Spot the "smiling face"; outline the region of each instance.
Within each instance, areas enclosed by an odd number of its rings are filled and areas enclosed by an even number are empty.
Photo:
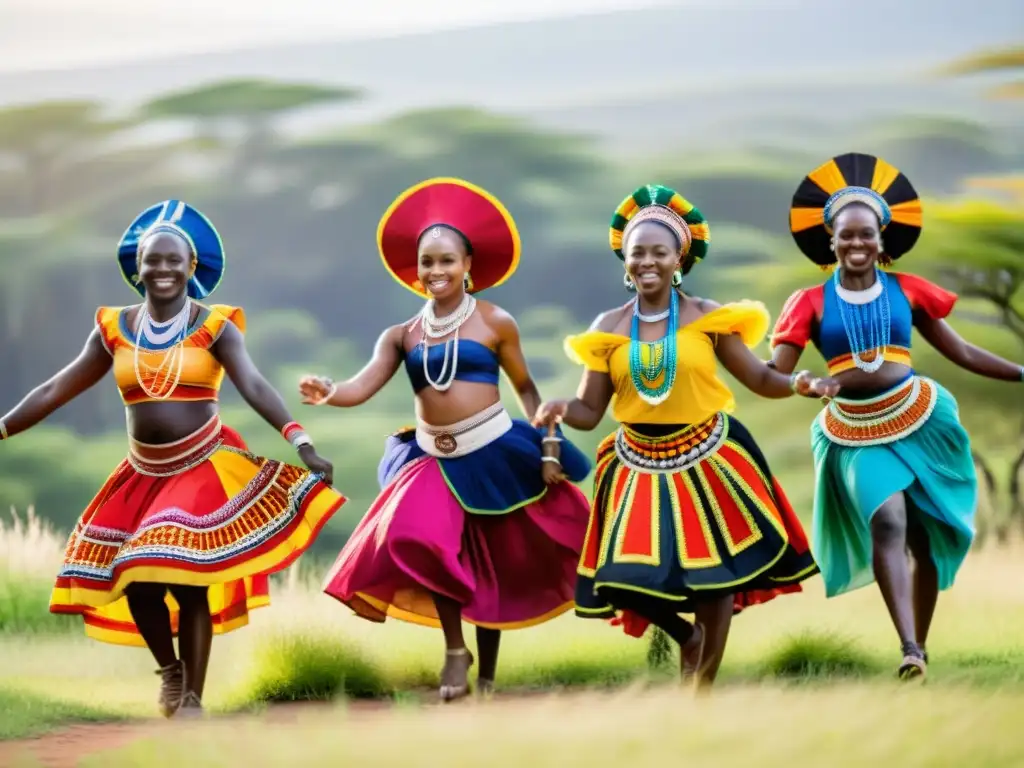
[[[444,227],[431,228],[421,236],[418,251],[418,279],[425,289],[434,299],[442,301],[464,292],[464,277],[471,268],[472,257],[468,255],[465,243],[457,233]]]
[[[158,232],[144,240],[138,259],[139,277],[148,297],[154,300],[163,302],[179,298],[186,290],[194,265],[191,249],[183,238],[171,232]]]
[[[865,205],[852,204],[840,211],[833,224],[833,234],[836,257],[841,268],[852,276],[864,274],[874,269],[882,251],[880,227],[877,215]]]
[[[651,221],[639,224],[630,234],[624,250],[626,271],[632,278],[640,294],[645,296],[657,296],[671,286],[672,274],[681,267],[681,252],[680,245],[674,233],[665,226]]]

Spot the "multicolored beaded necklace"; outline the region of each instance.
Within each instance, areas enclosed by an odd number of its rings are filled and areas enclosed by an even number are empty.
[[[666,333],[662,339],[652,342],[645,342],[640,339],[640,323],[642,319],[639,307],[639,298],[635,301],[631,328],[630,347],[630,371],[633,384],[642,400],[652,405],[659,405],[669,396],[676,377],[676,337],[678,326],[678,314],[679,300],[677,291],[671,290]],[[641,354],[642,347],[646,347],[649,353],[645,363]],[[662,383],[653,385],[660,377]],[[645,316],[644,320],[652,321]],[[664,316],[656,316],[660,320]]]
[[[855,366],[866,373],[875,373],[885,362],[885,352],[891,340],[891,313],[886,274],[876,267],[876,280],[879,287],[874,291],[870,288],[863,292],[849,291],[842,286],[839,268],[835,270],[833,278],[838,307]],[[868,360],[863,359],[864,352],[875,352],[873,359]]]

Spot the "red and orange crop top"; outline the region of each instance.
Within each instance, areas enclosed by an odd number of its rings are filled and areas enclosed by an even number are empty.
[[[788,344],[803,350],[809,342],[813,343],[827,363],[830,377],[855,368],[849,342],[841,317],[834,283],[830,280],[824,284],[796,291],[786,302],[778,319],[771,340],[772,349],[780,344]],[[911,341],[914,311],[921,311],[935,319],[943,319],[951,313],[958,296],[918,276],[896,272],[887,274],[888,282],[890,329],[890,342],[882,352],[887,362],[911,365]],[[861,355],[866,360],[872,360],[878,350]]]
[[[200,312],[189,328],[178,353],[171,353],[171,343],[165,348],[140,347],[136,366],[136,335],[129,327],[127,321],[129,307],[102,307],[97,310],[96,321],[105,347],[112,357],[114,376],[124,404],[131,405],[154,400],[168,390],[177,378],[177,384],[169,396],[160,399],[164,401],[216,401],[224,375],[223,367],[210,350],[229,321],[245,332],[245,317],[243,309],[224,305],[200,306]],[[179,361],[166,359],[173,354],[181,355],[180,378],[176,377]],[[142,375],[145,388],[140,385],[138,375]],[[147,388],[155,397],[146,393]]]

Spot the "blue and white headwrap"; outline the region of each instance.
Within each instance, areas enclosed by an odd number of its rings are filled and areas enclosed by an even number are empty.
[[[860,186],[848,186],[832,194],[827,201],[823,209],[823,214],[825,227],[831,234],[834,220],[842,209],[852,203],[858,203],[868,206],[876,215],[880,222],[880,229],[886,229],[892,218],[890,206],[880,194],[869,188]]]
[[[145,290],[138,278],[138,260],[141,249],[146,239],[160,232],[170,232],[182,238],[187,244],[196,263],[196,269],[188,284],[188,294],[191,298],[199,300],[206,298],[219,286],[225,271],[225,250],[219,234],[212,224],[200,211],[180,200],[167,200],[150,207],[138,215],[122,236],[118,246],[118,262],[125,281],[141,295],[145,296]]]

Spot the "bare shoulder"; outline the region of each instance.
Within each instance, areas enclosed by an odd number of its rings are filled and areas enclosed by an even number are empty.
[[[722,307],[720,303],[713,300],[695,296],[691,296],[687,299],[694,304],[702,315],[707,314]]]
[[[590,331],[609,332],[613,332],[623,321],[629,317],[632,311],[633,302],[631,301],[619,306],[601,313],[594,319],[589,328]]]
[[[413,331],[417,326],[419,322],[419,317],[418,315],[402,323],[393,325],[388,327],[382,332],[378,338],[378,344],[391,344],[397,346],[402,346],[405,336]]]
[[[487,325],[500,334],[511,333],[518,333],[518,326],[512,314],[500,307],[488,301],[477,300],[477,310]]]

